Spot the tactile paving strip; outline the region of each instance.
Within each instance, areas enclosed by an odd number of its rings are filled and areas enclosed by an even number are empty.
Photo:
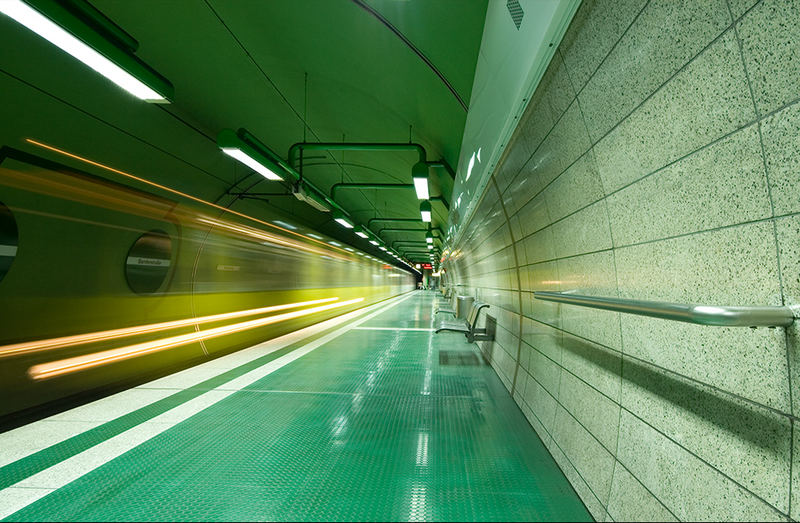
[[[462,338],[415,331],[377,331],[353,330],[187,420],[11,516],[9,520],[91,521],[130,520],[250,521],[257,520],[591,520],[588,513],[489,366],[440,366],[439,350],[465,350]],[[421,300],[414,298],[396,308],[406,310],[406,319]]]

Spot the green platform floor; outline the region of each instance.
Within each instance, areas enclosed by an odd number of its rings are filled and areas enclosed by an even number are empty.
[[[418,330],[433,327],[433,312],[438,301],[433,293],[417,292],[410,298],[156,436],[6,518],[12,521],[219,520],[369,520],[392,521],[415,520],[592,520],[587,511],[494,372],[461,335]]]

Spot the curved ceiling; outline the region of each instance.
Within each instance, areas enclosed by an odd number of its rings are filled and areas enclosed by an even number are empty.
[[[284,0],[278,1],[164,0],[92,0],[92,4],[140,42],[136,55],[175,85],[174,103],[158,107],[135,101],[63,53],[7,19],[1,20],[0,85],[17,103],[5,115],[18,121],[20,132],[36,132],[57,141],[66,142],[88,154],[87,143],[102,151],[102,161],[133,170],[147,165],[160,180],[207,197],[220,198],[226,191],[287,192],[279,183],[266,181],[221,154],[213,141],[221,129],[244,127],[286,160],[289,147],[296,142],[418,142],[427,149],[429,159],[457,164],[467,112],[462,102],[470,99],[488,0]],[[418,156],[412,152],[306,152],[303,175],[326,192],[338,182],[411,183],[410,171]],[[350,190],[337,192],[336,199],[361,225],[376,217],[419,218],[418,202],[412,189]],[[308,225],[364,249],[369,247],[333,223],[329,214],[319,212],[289,196],[270,196],[267,203],[295,216]],[[431,193],[451,198],[452,180],[443,169],[431,169]],[[135,152],[97,131],[98,121],[146,147]],[[445,226],[448,213],[441,203],[433,202],[434,226]],[[60,120],[70,131],[33,129]],[[401,238],[386,232],[387,244]]]
[[[464,2],[460,0],[414,1],[392,0],[357,2],[344,0],[250,1],[195,0],[190,2],[121,2],[117,0],[97,0],[94,5],[140,41],[139,56],[173,82],[177,96],[172,110],[190,118],[214,135],[219,129],[245,127],[285,159],[290,145],[298,141],[365,142],[418,142],[428,150],[428,160],[444,159],[451,164],[457,162],[467,113],[458,98],[469,101],[486,10],[486,1]],[[410,170],[417,157],[412,152],[306,152],[303,175],[325,191],[338,182],[411,183]],[[419,217],[418,204],[412,189],[339,191],[336,199],[360,224],[376,217]],[[431,169],[431,192],[450,198],[453,182],[442,169]],[[317,225],[322,225],[316,211],[294,205],[293,210]],[[433,203],[435,226],[446,224],[447,211],[440,203]],[[436,71],[386,25],[391,25],[435,67]],[[273,190],[266,181],[251,191]],[[439,76],[446,78],[457,98]]]

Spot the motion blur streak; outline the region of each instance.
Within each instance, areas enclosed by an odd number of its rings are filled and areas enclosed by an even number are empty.
[[[346,260],[350,259],[328,250],[322,250],[310,247],[297,242],[281,238],[272,234],[264,232],[254,228],[214,219],[206,218],[197,218],[197,221],[209,225],[220,228],[226,231],[233,232],[252,240],[255,239],[267,241],[277,245],[281,245],[295,248],[323,256],[332,256],[337,259]]]
[[[70,358],[33,366],[27,371],[31,378],[39,380],[82,370],[188,344],[198,341],[205,340],[267,325],[331,309],[350,305],[364,301],[364,297],[350,300],[277,315],[206,330],[118,348],[87,355]]]
[[[142,334],[146,334],[188,326],[214,322],[293,308],[319,304],[339,300],[338,296],[337,297],[244,310],[201,317],[116,329],[34,341],[30,342],[0,346],[0,358],[41,351],[132,336]]]
[[[274,232],[269,232],[253,227],[218,219],[181,208],[173,203],[155,199],[147,200],[137,191],[88,182],[84,179],[71,177],[62,173],[43,176],[39,173],[31,173],[9,169],[0,168],[0,177],[3,185],[48,196],[86,205],[153,219],[162,219],[167,216],[180,220],[183,224],[200,229],[206,229],[210,226],[223,230],[227,235],[248,240],[260,240],[301,250],[319,255],[327,255],[344,260],[350,259],[345,252],[327,245],[324,249]],[[33,212],[26,209],[21,212]],[[61,219],[70,219],[62,215]]]
[[[196,202],[213,207],[224,212],[233,214],[266,226],[280,230],[286,233],[291,234],[328,247],[328,244],[324,242],[273,224],[207,201],[191,195],[148,180],[105,165],[43,143],[37,141],[26,137],[26,141],[32,144],[63,155],[89,164],[149,185],[189,199]],[[345,253],[346,251],[333,247],[339,251]]]

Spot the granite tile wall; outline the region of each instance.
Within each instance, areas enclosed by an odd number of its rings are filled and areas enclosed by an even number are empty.
[[[556,52],[474,214],[447,264],[449,282],[493,305],[488,313],[497,319],[497,339],[480,347],[596,520],[783,520],[800,516],[800,437],[793,431],[800,403],[800,335],[797,328],[763,329],[705,327],[534,300],[532,290],[573,291],[582,294],[718,305],[800,305],[800,0],[585,0]]]

